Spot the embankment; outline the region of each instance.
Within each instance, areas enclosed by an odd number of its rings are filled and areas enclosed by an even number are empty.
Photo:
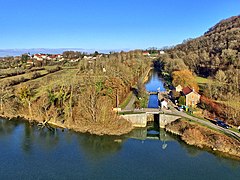
[[[181,139],[188,144],[196,146],[200,148],[205,148],[210,149],[216,152],[219,152],[227,156],[235,157],[240,160],[240,143],[239,141],[224,134],[208,128],[195,123],[193,123],[183,119],[181,119],[167,125],[166,128],[167,131],[180,136]]]
[[[47,122],[49,125],[55,127],[72,130],[76,132],[94,134],[100,136],[105,135],[116,136],[120,136],[126,134],[127,134],[132,131],[133,128],[132,123],[120,117],[116,117],[116,121],[109,121],[105,123],[97,122],[93,123],[87,122],[76,123],[72,121],[63,122],[51,120]],[[43,121],[41,118],[37,117],[31,118],[35,120],[31,120],[29,116],[24,114],[22,114],[15,116],[10,114],[6,114],[4,115],[0,115],[1,118],[8,120],[15,119],[19,119],[27,121],[31,123],[35,122],[36,123],[42,123]]]

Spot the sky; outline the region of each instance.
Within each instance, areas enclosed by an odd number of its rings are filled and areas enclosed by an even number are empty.
[[[240,15],[240,0],[200,0],[196,1],[192,0],[0,0],[0,49],[54,48],[65,48],[104,49],[146,49],[150,47],[155,47],[160,48],[164,46],[171,46],[181,43],[184,39],[193,38],[200,36],[219,21],[236,15]]]

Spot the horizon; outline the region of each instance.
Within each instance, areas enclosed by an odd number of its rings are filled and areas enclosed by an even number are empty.
[[[150,47],[155,47],[160,49],[166,46],[173,46],[182,43],[184,39],[200,37],[210,28],[222,20],[230,17],[239,15],[240,9],[240,3],[236,0],[229,2],[223,0],[217,1],[210,1],[204,0],[200,2],[193,2],[189,0],[161,2],[155,0],[148,2],[141,0],[137,3],[132,0],[118,0],[113,2],[109,0],[98,1],[94,0],[89,1],[85,0],[78,2],[71,0],[67,2],[60,0],[56,2],[43,0],[41,2],[28,0],[24,0],[20,2],[16,0],[5,1],[1,3],[1,7],[0,23],[1,27],[0,31],[1,37],[0,51],[9,50],[9,56],[14,50],[45,49],[77,49],[102,51],[115,50],[123,50],[146,49]],[[72,48],[64,48],[66,47],[74,47]]]
[[[118,52],[123,51],[127,52],[133,50],[131,49],[96,49],[92,49],[74,48],[24,48],[20,49],[0,49],[0,57],[20,56],[23,54],[27,53],[34,54],[42,53],[43,54],[61,54],[65,51],[76,51],[84,53],[86,53],[90,54],[95,52],[96,51],[100,53],[106,53],[106,54],[112,51],[113,52]]]

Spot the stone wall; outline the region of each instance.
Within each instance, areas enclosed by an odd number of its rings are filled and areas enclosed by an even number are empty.
[[[146,127],[147,123],[147,114],[145,113],[141,113],[143,114],[133,114],[121,115],[122,117],[132,123],[133,127]]]
[[[180,116],[168,115],[164,114],[160,114],[160,120],[159,124],[160,128],[165,128],[166,125],[171,123],[171,122],[175,121],[180,118],[182,118]]]

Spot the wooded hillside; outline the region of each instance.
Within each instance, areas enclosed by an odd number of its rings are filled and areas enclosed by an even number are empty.
[[[165,70],[168,70],[170,73],[174,71],[188,69],[197,75],[209,79],[202,87],[203,94],[210,99],[212,99],[221,104],[225,110],[224,115],[222,114],[226,118],[233,120],[236,124],[240,116],[238,111],[240,107],[240,58],[240,16],[235,16],[221,21],[211,28],[199,38],[184,40],[183,43],[167,50],[168,54],[163,56],[163,61],[165,64]]]

